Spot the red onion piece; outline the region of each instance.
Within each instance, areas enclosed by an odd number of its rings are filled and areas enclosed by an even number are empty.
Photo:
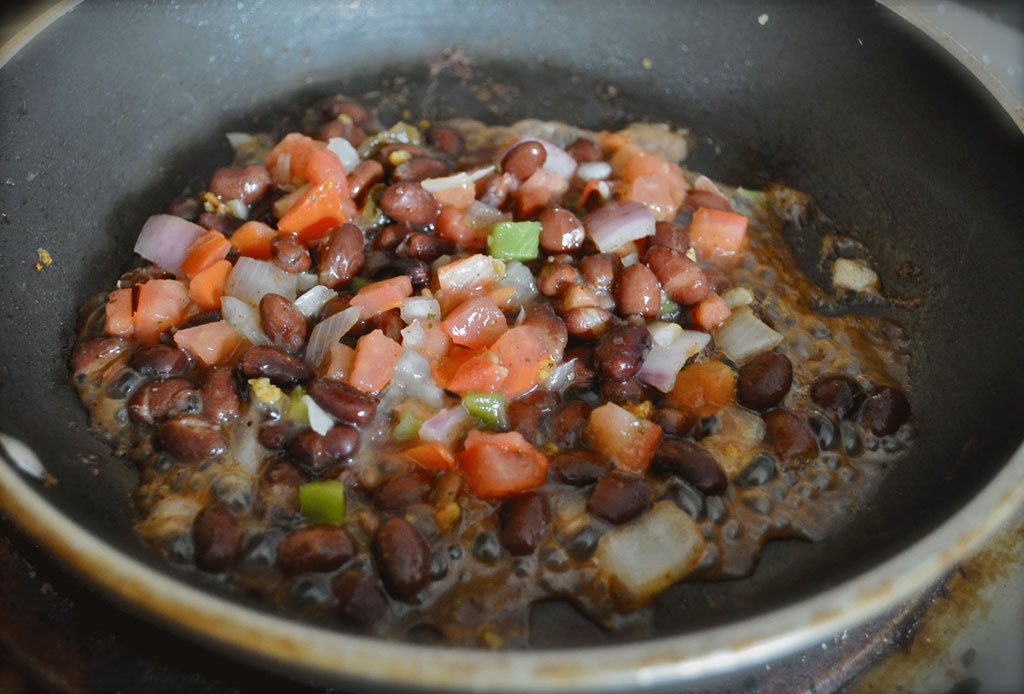
[[[454,407],[441,411],[423,423],[419,431],[419,437],[423,442],[437,441],[452,447],[459,437],[472,423],[472,417],[466,409],[459,405]]]
[[[656,344],[650,350],[637,375],[639,379],[653,386],[666,393],[672,390],[678,373],[690,357],[704,349],[710,341],[710,335],[704,332],[684,330],[668,347]]]
[[[177,216],[165,214],[159,214],[150,217],[143,225],[134,248],[135,252],[166,270],[180,277],[181,273],[181,263],[187,255],[187,249],[196,239],[207,231],[202,227]]]
[[[633,201],[610,202],[583,219],[586,232],[594,242],[602,253],[612,252],[629,242],[655,234],[656,219],[648,208],[641,203]]]

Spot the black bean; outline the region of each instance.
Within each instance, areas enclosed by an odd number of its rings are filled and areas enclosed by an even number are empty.
[[[278,348],[297,351],[305,344],[308,328],[306,319],[290,301],[279,295],[270,293],[263,296],[259,305],[260,318],[263,331]]]
[[[223,200],[240,200],[247,205],[254,202],[264,195],[273,183],[271,176],[267,169],[261,165],[252,165],[240,168],[223,168],[216,171],[209,184],[209,191]]]
[[[410,598],[429,583],[428,572],[430,557],[428,548],[419,532],[403,518],[393,517],[384,522],[375,533],[372,544],[373,555],[385,586],[390,594],[401,599]]]
[[[279,233],[270,241],[271,260],[278,268],[290,273],[303,273],[312,266],[312,258],[304,241],[295,235],[286,233]]]
[[[299,487],[310,480],[308,476],[296,465],[288,460],[278,459],[272,461],[267,467],[263,474],[258,487],[258,495],[263,509],[271,516],[288,516],[299,511]]]
[[[901,425],[909,419],[911,411],[909,402],[906,396],[900,389],[890,386],[878,386],[871,390],[867,396],[864,412],[864,419],[872,432],[877,436],[887,436],[896,432]]]
[[[833,450],[839,445],[839,438],[836,425],[830,417],[817,413],[813,413],[808,416],[808,422],[821,450]]]
[[[781,409],[776,409],[762,415],[774,442],[774,447],[777,454],[782,458],[788,460],[805,460],[815,457],[819,452],[817,442],[809,427],[802,418],[791,412]]]
[[[128,398],[139,386],[148,381],[150,377],[135,370],[130,368],[123,368],[117,377],[106,385],[104,392],[107,397],[116,400],[122,400]]]
[[[419,289],[428,285],[432,275],[430,267],[425,261],[414,258],[398,258],[374,270],[373,279],[377,281],[399,276],[408,276],[414,289]]]
[[[320,284],[333,288],[348,286],[365,265],[364,238],[362,231],[353,224],[343,224],[331,229],[327,235],[318,262],[318,277]]]
[[[665,435],[679,437],[690,437],[701,431],[701,421],[699,416],[691,410],[683,410],[667,407],[659,407],[652,412],[651,420],[660,427]]]
[[[437,581],[442,579],[447,575],[449,567],[447,559],[444,553],[436,552],[431,555],[428,571],[429,578],[433,581]]]
[[[672,478],[666,486],[666,496],[678,507],[698,522],[703,517],[705,502],[705,497],[696,488],[684,481]],[[711,497],[716,499],[719,497]]]
[[[227,451],[228,447],[227,441],[219,428],[198,417],[187,416],[166,422],[158,428],[153,441],[156,447],[169,453],[182,462],[192,462],[221,455]]]
[[[476,558],[481,561],[487,563],[491,563],[497,560],[501,555],[501,546],[500,542],[494,533],[488,532],[480,532],[474,538],[471,551]]]
[[[293,530],[279,540],[276,552],[277,564],[285,574],[332,571],[340,567],[355,555],[357,549],[354,541],[347,531],[341,527],[328,525],[314,525]]]
[[[162,419],[180,414],[192,414],[199,403],[199,398],[193,389],[192,383],[184,379],[169,379],[150,382],[135,391],[127,405],[127,413],[130,420],[137,423],[151,424]]]
[[[863,388],[851,377],[839,374],[830,374],[820,378],[811,386],[810,393],[812,400],[824,409],[834,413],[840,419],[846,419],[852,417],[864,402],[865,396]]]
[[[565,404],[553,414],[548,425],[549,438],[561,448],[571,448],[577,445],[582,439],[584,429],[591,410],[590,406],[580,400],[574,400]]]
[[[728,479],[723,470],[709,453],[698,445],[690,441],[665,437],[654,452],[652,461],[657,470],[676,475],[687,481],[706,494],[722,494],[728,485]]]
[[[396,183],[386,189],[380,199],[379,203],[381,210],[396,222],[419,226],[430,224],[436,220],[440,210],[440,206],[433,194],[426,190],[416,183]]]
[[[315,470],[320,470],[335,462],[348,458],[359,448],[359,437],[358,430],[346,424],[335,424],[326,434],[321,435],[311,430],[304,430],[288,441],[287,450],[295,459]]]
[[[395,250],[397,258],[412,258],[431,262],[442,255],[454,252],[455,246],[451,242],[426,233],[414,232],[407,235]]]
[[[73,349],[70,362],[72,370],[75,374],[94,370],[106,365],[113,359],[128,350],[130,343],[120,338],[101,336],[86,339],[78,342]]]
[[[357,147],[365,141],[367,136],[364,130],[354,123],[348,123],[341,121],[335,120],[323,124],[317,129],[315,139],[323,141],[328,141],[333,138],[342,138],[348,141],[353,147]]]
[[[167,214],[180,217],[192,222],[196,222],[200,215],[202,208],[198,199],[189,197],[179,197],[168,202],[165,206],[163,211]]]
[[[792,365],[789,359],[783,355],[775,352],[766,352],[756,356],[740,368],[737,380],[736,393],[737,402],[751,409],[762,410],[774,407],[782,401],[792,385]]]
[[[202,378],[199,392],[202,398],[203,412],[204,416],[214,422],[227,423],[237,418],[241,414],[242,402],[236,379],[232,371],[222,367],[214,367],[206,372]]]
[[[508,199],[510,193],[518,184],[517,178],[510,173],[496,173],[482,179],[476,183],[477,199],[483,203],[496,208],[502,208]]]
[[[646,252],[644,262],[655,274],[668,298],[682,305],[693,305],[705,299],[709,290],[707,276],[697,263],[683,253],[664,246],[652,245]]]
[[[188,370],[189,360],[185,352],[178,348],[161,345],[155,345],[142,348],[133,353],[128,361],[128,366],[145,375],[161,378],[169,378],[181,376]]]
[[[636,404],[642,402],[645,398],[645,391],[643,386],[637,378],[632,378],[625,381],[614,381],[606,380],[601,382],[600,387],[600,396],[604,401],[622,405],[625,404]]]
[[[511,174],[523,182],[539,169],[546,162],[546,151],[541,143],[534,141],[525,141],[514,146],[502,157],[501,167],[504,172]]]
[[[738,486],[745,487],[752,487],[761,485],[772,479],[776,475],[777,469],[775,461],[771,455],[764,453],[758,453],[740,472],[735,481]]]
[[[601,536],[600,530],[592,525],[589,525],[582,530],[569,542],[565,546],[566,551],[571,558],[579,562],[583,562],[589,559],[595,552]]]
[[[601,376],[606,380],[620,382],[625,381],[635,376],[652,345],[651,335],[644,324],[624,323],[610,329],[600,337],[594,351],[594,364]]]
[[[311,367],[301,360],[275,347],[264,345],[260,345],[249,348],[243,355],[240,364],[242,372],[249,378],[266,377],[277,386],[292,386],[312,379],[315,373]]]
[[[386,597],[374,577],[366,575],[356,570],[347,570],[336,577],[332,582],[332,590],[337,600],[339,616],[344,620],[364,626],[368,626],[377,623],[386,615],[388,606]]]
[[[266,422],[260,425],[257,436],[258,440],[263,447],[269,450],[284,450],[288,437],[288,425],[283,421],[274,421]]]
[[[561,452],[552,457],[550,461],[552,473],[560,480],[568,484],[579,487],[594,483],[604,475],[610,468],[609,462],[597,453],[588,450],[580,449]]]
[[[597,482],[588,501],[588,509],[596,515],[614,524],[621,524],[643,513],[651,505],[651,489],[643,478],[618,471],[613,471]]]
[[[412,504],[424,502],[429,496],[432,490],[432,476],[425,471],[417,469],[412,469],[392,476],[375,489],[374,500],[379,509],[386,511],[398,511]]]
[[[368,423],[374,416],[376,412],[376,402],[371,398],[363,393],[338,382],[324,379],[316,379],[310,385],[308,391],[313,400],[336,418],[357,425],[363,425]]]
[[[552,514],[549,501],[543,493],[534,491],[521,494],[504,501],[499,509],[500,532],[499,537],[501,543],[512,555],[524,555],[532,553],[550,537],[551,531]]]
[[[198,568],[211,572],[220,572],[232,567],[237,556],[240,533],[239,523],[225,507],[220,505],[212,505],[206,507],[199,512],[194,520],[192,528],[192,536],[195,552],[195,562]]]
[[[660,287],[656,276],[647,266],[637,262],[623,271],[615,288],[615,296],[620,315],[624,317],[633,316],[639,316],[646,320],[651,320],[657,317],[660,311],[661,302]]]
[[[428,144],[453,158],[461,155],[464,149],[464,140],[461,133],[454,127],[446,123],[434,123],[425,132],[425,139]]]
[[[450,169],[447,163],[437,157],[415,157],[398,165],[392,172],[392,180],[398,182],[409,182],[418,183],[427,179],[444,177],[450,174]]]
[[[225,235],[229,235],[242,225],[243,220],[232,216],[224,215],[208,212],[203,212],[196,222],[201,226],[209,230],[219,231]]]

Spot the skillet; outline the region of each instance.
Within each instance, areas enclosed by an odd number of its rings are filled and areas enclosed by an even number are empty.
[[[97,2],[73,7],[0,67],[0,213],[0,286],[5,300],[0,320],[0,430],[27,445],[58,483],[42,487],[0,467],[0,496],[7,511],[36,539],[129,605],[248,658],[277,655],[265,664],[315,674],[327,682],[365,678],[456,687],[617,687],[688,679],[789,650],[892,604],[959,556],[1024,497],[1024,460],[1013,456],[1022,439],[1024,376],[1015,359],[1022,345],[1021,314],[1014,304],[1024,289],[1024,242],[1017,223],[1024,217],[1024,145],[1012,122],[966,73],[887,11],[866,1],[818,6],[789,3],[553,3],[500,2],[476,5],[430,0],[426,2],[308,3],[295,7],[269,3],[165,5],[153,8]],[[260,607],[173,573],[142,549],[132,533],[129,498],[136,474],[93,439],[65,371],[79,304],[122,270],[142,220],[194,180],[201,181],[230,157],[223,131],[267,129],[327,93],[382,90],[423,118],[470,115],[496,123],[541,116],[600,129],[639,119],[689,126],[696,135],[687,165],[714,178],[756,189],[776,180],[810,193],[830,219],[787,231],[803,267],[819,284],[828,281],[817,265],[819,235],[838,229],[871,247],[892,305],[851,305],[850,310],[884,314],[905,324],[914,342],[911,395],[919,432],[914,450],[844,531],[822,544],[782,541],[768,545],[754,576],[736,582],[679,585],[658,601],[658,640],[603,650],[610,638],[555,605],[538,612],[536,650],[510,656],[372,642],[339,634],[329,637],[270,616]],[[38,248],[49,250],[54,265],[35,270]],[[6,437],[5,458],[24,457]]]

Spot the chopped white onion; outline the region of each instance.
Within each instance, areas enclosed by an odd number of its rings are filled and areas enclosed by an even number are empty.
[[[653,345],[636,376],[641,380],[667,393],[674,387],[676,376],[688,359],[705,348],[710,341],[711,335],[698,331],[685,331],[668,346]]]
[[[611,165],[603,161],[597,161],[593,162],[586,162],[579,164],[575,173],[578,178],[582,180],[589,180],[594,179],[603,180],[609,178],[612,173],[612,169]]]
[[[510,221],[513,219],[511,213],[505,213],[476,199],[465,211],[466,222],[471,226],[477,229],[485,229],[490,227],[499,222]]]
[[[718,329],[715,333],[716,342],[730,359],[737,363],[741,363],[753,356],[771,350],[783,340],[782,335],[771,329],[755,315],[749,306],[742,306],[732,312],[730,316]]]
[[[296,287],[298,292],[306,292],[319,284],[318,275],[312,272],[296,273]]]
[[[426,334],[420,319],[416,319],[405,328],[401,330],[402,341],[402,345],[409,348],[417,349],[422,345],[426,338]]]
[[[510,300],[510,304],[514,307],[523,305],[538,295],[536,283],[533,274],[525,265],[518,261],[513,261],[506,264],[504,277],[497,283],[497,287],[512,287],[514,292]]]
[[[647,327],[652,339],[654,345],[668,347],[683,334],[683,329],[679,324],[671,322],[658,320],[647,323]]]
[[[271,172],[274,184],[280,188],[291,190],[293,187],[291,184],[291,176],[290,153],[281,153],[278,157],[273,170]]]
[[[242,200],[238,199],[228,200],[224,205],[233,216],[238,219],[243,220],[248,219],[248,208]]]
[[[334,426],[334,421],[330,414],[321,408],[311,396],[307,395],[303,395],[301,399],[306,405],[310,427],[318,434],[322,436],[326,434]]]
[[[658,503],[649,511],[636,520],[613,529],[600,538],[595,556],[601,573],[616,580],[611,581],[616,602],[625,607],[638,606],[682,578],[696,566],[704,550],[705,542],[696,523],[673,503],[666,500]]]
[[[244,146],[248,145],[257,141],[257,137],[249,133],[241,132],[228,132],[224,134],[232,149],[236,150]]]
[[[546,155],[545,161],[541,168],[545,170],[558,175],[567,180],[571,178],[577,167],[577,161],[563,149],[552,143],[537,137],[518,136],[505,148],[499,152],[496,161],[501,161],[506,153],[519,144],[525,142],[534,141],[539,143],[544,147]]]
[[[443,190],[460,186],[469,183],[474,183],[478,180],[494,172],[496,168],[493,164],[471,172],[460,171],[448,176],[435,178],[426,179],[420,182],[421,187],[432,193],[436,193]]]
[[[621,261],[623,268],[626,268],[636,264],[638,262],[638,258],[636,252],[632,252],[623,257]]]
[[[392,386],[401,388],[406,396],[417,399],[432,407],[442,407],[444,399],[443,391],[436,383],[432,375],[429,360],[421,354],[410,348],[406,348],[396,364],[391,382]]]
[[[230,296],[223,296],[221,300],[221,312],[223,319],[227,322],[241,335],[253,345],[268,345],[272,342],[263,331],[258,311],[255,307],[245,302]]]
[[[257,408],[252,408],[249,416],[239,420],[230,428],[232,448],[231,452],[235,462],[247,472],[253,475],[258,474],[262,462],[267,452],[259,442],[257,434],[258,430]]]
[[[280,295],[290,301],[295,300],[297,288],[296,275],[282,270],[271,263],[243,256],[239,258],[228,277],[224,287],[224,294],[239,299],[256,306],[265,295],[272,293]]]
[[[751,305],[755,299],[753,293],[745,287],[734,287],[725,291],[721,296],[729,308],[733,310],[739,307]]]
[[[181,272],[181,263],[186,257],[189,246],[208,230],[202,227],[177,216],[165,214],[158,214],[148,218],[141,229],[134,248],[136,253],[166,270],[180,276]]]
[[[294,301],[294,306],[305,318],[309,319],[318,314],[326,303],[337,296],[336,292],[322,285],[316,285],[305,292]]]
[[[443,443],[449,447],[454,446],[461,434],[469,428],[473,422],[472,416],[461,404],[439,412],[421,425],[419,432],[420,440],[426,442],[435,441]]]
[[[834,286],[860,292],[866,291],[876,287],[878,283],[878,276],[874,271],[857,261],[839,257],[834,264],[832,281]]]
[[[441,290],[462,290],[489,284],[504,272],[504,263],[489,256],[476,254],[437,269],[437,276]]]
[[[441,312],[439,302],[435,299],[429,297],[417,296],[405,298],[399,311],[402,319],[407,325],[418,319],[437,320],[441,318]]]
[[[587,235],[591,238],[602,253],[612,252],[629,242],[655,234],[656,221],[649,209],[641,203],[634,201],[620,201],[609,203],[586,216],[583,221]]]
[[[361,161],[357,150],[353,147],[349,141],[344,138],[337,137],[328,139],[327,149],[337,155],[344,169],[346,174],[351,173]]]
[[[544,386],[545,389],[553,392],[560,393],[574,381],[577,359],[573,358],[559,364],[548,371]]]
[[[319,368],[324,358],[328,353],[332,344],[336,344],[358,321],[360,316],[360,309],[356,307],[350,307],[333,315],[317,324],[311,332],[306,351],[306,361],[315,368]]]

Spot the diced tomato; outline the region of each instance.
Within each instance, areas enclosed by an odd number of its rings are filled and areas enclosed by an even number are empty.
[[[130,339],[133,333],[133,318],[132,297],[133,289],[129,288],[117,289],[110,292],[105,308],[105,333],[111,335]]]
[[[320,374],[322,378],[343,382],[347,381],[353,369],[355,354],[355,349],[341,343],[335,343],[330,346],[328,354],[321,365]]]
[[[503,312],[490,297],[484,296],[466,300],[447,316],[442,323],[442,327],[454,343],[473,348],[485,348],[494,343],[508,328],[507,322]]]
[[[436,191],[434,194],[438,201],[443,205],[447,205],[460,210],[464,210],[474,202],[476,195],[475,184],[471,181],[465,181],[464,183]]]
[[[701,259],[713,261],[727,259],[735,254],[742,248],[746,235],[748,219],[743,215],[716,209],[700,208],[695,211],[689,229],[689,236],[691,244],[696,250]]]
[[[432,376],[439,386],[446,388],[461,366],[469,360],[478,355],[480,351],[461,346],[455,345],[445,354],[431,362],[431,368]]]
[[[513,495],[542,485],[546,479],[548,459],[517,432],[491,434],[473,430],[466,438],[464,450],[457,454],[459,470],[466,481],[471,492],[479,498],[486,500],[506,498]]]
[[[404,299],[412,295],[412,287],[410,277],[405,275],[400,276],[369,284],[361,288],[352,299],[350,305],[359,307],[361,311],[361,319],[364,320],[380,313],[400,307]]]
[[[448,351],[451,346],[451,339],[444,331],[441,326],[440,321],[434,320],[420,320],[418,321],[423,329],[424,335],[422,341],[414,349],[428,358],[435,361],[441,359]]]
[[[385,335],[379,328],[359,338],[356,345],[352,369],[348,381],[349,385],[365,393],[375,394],[380,392],[390,380],[402,351],[401,345]]]
[[[512,302],[516,292],[515,287],[509,286],[496,287],[486,294],[496,305],[503,309],[518,308],[520,304]]]
[[[671,186],[664,177],[652,175],[637,177],[628,183],[623,199],[642,203],[650,209],[657,221],[672,221],[678,209]]]
[[[212,365],[220,362],[229,356],[241,342],[241,337],[227,321],[221,320],[177,331],[174,335],[174,341],[178,346],[187,350],[206,366]]]
[[[277,231],[271,227],[261,222],[253,220],[245,223],[232,234],[229,240],[232,247],[237,251],[239,255],[261,260],[268,260],[271,256],[270,244],[273,238],[277,235]]]
[[[184,317],[184,312],[189,303],[188,291],[181,281],[167,279],[152,279],[140,285],[136,309],[133,319],[134,335],[144,342],[154,342],[163,331],[179,323]]]
[[[469,392],[485,392],[490,393],[498,391],[508,375],[508,369],[501,364],[496,354],[492,352],[486,352],[472,356],[463,362],[447,382],[446,388],[462,396]]]
[[[309,243],[318,240],[331,228],[346,222],[348,218],[343,207],[343,200],[333,180],[328,179],[312,188],[296,202],[278,221],[279,230],[296,234]]]
[[[732,369],[721,361],[713,359],[694,363],[682,369],[677,376],[674,387],[666,396],[666,400],[675,407],[684,408],[694,411],[701,417],[707,417],[716,413],[723,407],[733,401],[735,392],[735,377]]]
[[[447,446],[440,442],[434,441],[425,443],[404,450],[400,453],[411,459],[422,467],[432,470],[439,471],[453,470],[456,466],[456,456]]]
[[[540,211],[553,200],[568,191],[568,182],[559,175],[544,169],[538,169],[511,194],[516,203],[517,210],[520,217],[528,217]]]
[[[617,467],[641,473],[647,472],[653,453],[661,440],[662,430],[657,424],[634,414],[614,403],[609,402],[592,410],[583,435],[590,446],[614,462]]]
[[[442,204],[441,210],[435,225],[436,232],[439,238],[447,240],[468,251],[473,252],[482,250],[486,246],[487,228],[478,228],[471,224],[464,213],[459,209],[450,205]]]
[[[338,156],[328,149],[317,149],[310,153],[306,169],[306,177],[315,187],[328,180],[333,181],[338,194],[343,198],[348,198],[350,195],[347,177],[343,166]]]
[[[267,154],[265,161],[267,169],[274,175],[278,159],[282,154],[287,154],[289,158],[290,173],[294,179],[305,176],[310,155],[314,149],[315,141],[311,138],[302,134],[293,132],[288,134]]]
[[[220,309],[224,285],[233,268],[232,263],[225,259],[217,261],[193,277],[189,283],[189,297],[202,310]]]
[[[212,230],[207,232],[194,241],[189,248],[186,257],[181,264],[181,269],[188,278],[192,278],[219,260],[226,258],[231,247],[230,243],[220,231]]]
[[[731,315],[731,311],[724,299],[714,291],[709,291],[707,297],[690,310],[691,321],[710,333]]]
[[[283,218],[291,208],[314,187],[310,182],[276,199],[273,203],[272,208],[274,215],[277,219]]]
[[[640,150],[636,152],[622,164],[621,177],[627,185],[623,198],[640,202],[649,207],[658,221],[671,221],[686,198],[687,184],[679,166],[670,163],[662,155]]]
[[[502,366],[508,369],[508,374],[501,386],[502,393],[510,400],[530,390],[538,384],[545,370],[552,366],[552,356],[550,350],[550,343],[538,328],[526,324],[508,329],[492,346],[490,351],[498,355]]]

